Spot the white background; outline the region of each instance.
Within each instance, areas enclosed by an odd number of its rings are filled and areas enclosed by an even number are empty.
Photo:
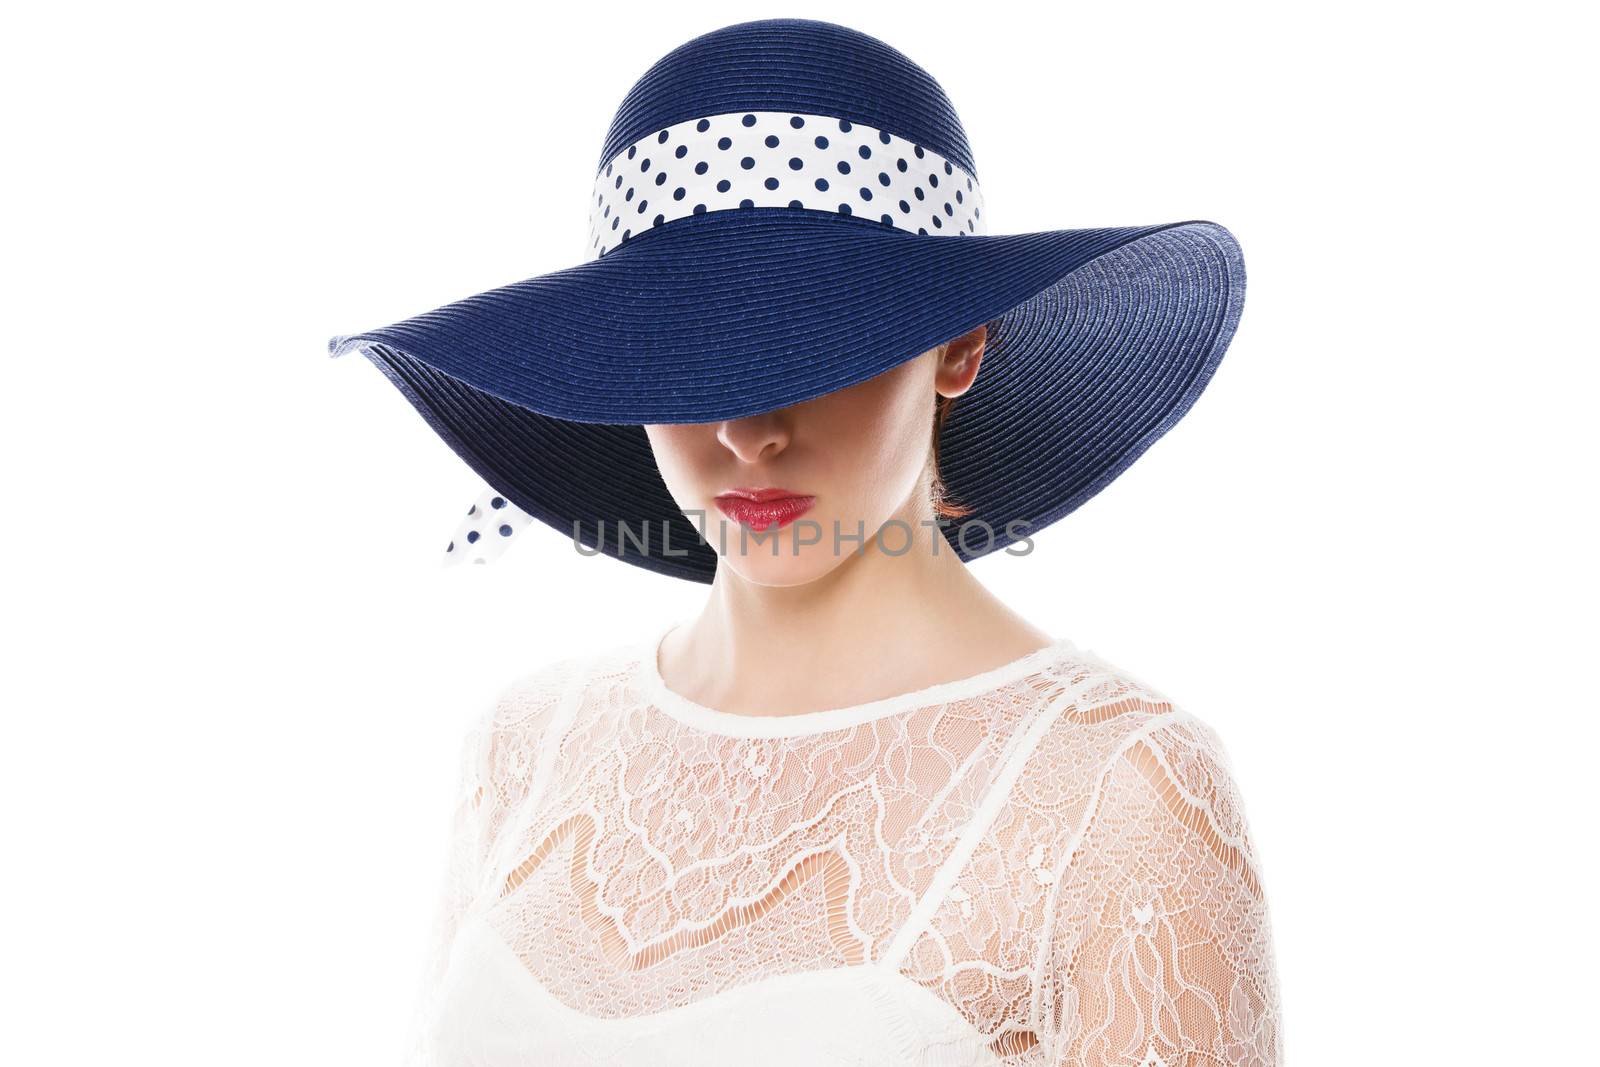
[[[504,682],[557,656],[644,634],[696,610],[705,590],[605,559],[580,559],[560,532],[536,528],[494,566],[441,568],[441,547],[480,484],[369,363],[325,358],[326,338],[393,322],[469,294],[582,261],[590,181],[613,110],[652,61],[694,35],[747,18],[802,15],[841,22],[884,39],[933,73],[961,110],[997,233],[1210,218],[1232,228],[1246,252],[1250,297],[1230,354],[1193,412],[1110,489],[1036,539],[1032,557],[978,560],[980,577],[1034,622],[1122,664],[1216,726],[1230,749],[1265,868],[1293,1063],[1549,1062],[1587,1047],[1595,943],[1585,860],[1594,835],[1595,247],[1592,56],[1570,8],[1452,3],[917,5],[320,3],[100,5],[18,9],[0,34],[5,111],[5,623],[0,1061],[17,1064],[375,1064],[393,1061],[422,961],[461,731]]]

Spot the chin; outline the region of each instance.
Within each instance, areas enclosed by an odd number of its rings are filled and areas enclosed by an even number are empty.
[[[802,585],[826,575],[845,560],[845,554],[835,554],[826,535],[821,542],[795,545],[796,532],[792,526],[759,537],[747,530],[741,543],[740,526],[728,521],[720,532],[726,541],[713,541],[711,546],[720,552],[719,567],[727,567],[752,584],[777,587]]]

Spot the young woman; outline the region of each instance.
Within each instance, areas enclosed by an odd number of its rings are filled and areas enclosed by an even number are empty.
[[[1126,673],[1020,617],[972,578],[965,562],[995,550],[1026,556],[1030,535],[1096,494],[1190,408],[1226,349],[1243,307],[1244,267],[1231,233],[1212,222],[988,235],[972,157],[951,103],[929,74],[879,40],[827,22],[762,19],[696,37],[656,62],[619,107],[596,171],[589,261],[332,343],[370,356],[490,486],[448,551],[486,561],[535,519],[634,565],[710,585],[703,610],[638,640],[545,664],[508,686],[467,740],[450,878],[411,1053],[416,1064],[1278,1064],[1282,1055],[1278,995],[1261,871],[1225,754],[1213,729]],[[1041,202],[1059,187],[1041,174]]]

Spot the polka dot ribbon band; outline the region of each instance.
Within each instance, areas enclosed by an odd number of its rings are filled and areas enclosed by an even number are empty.
[[[446,548],[444,561],[447,565],[468,562],[482,564],[496,559],[505,549],[516,533],[526,528],[533,520],[531,516],[491,488],[486,488],[468,511]]]
[[[636,141],[609,161],[596,178],[590,213],[590,259],[598,258],[640,232],[690,215],[752,207],[782,207],[825,211],[867,218],[914,234],[958,236],[986,234],[980,189],[972,175],[939,154],[886,131],[836,117],[788,112],[740,111],[685,120]],[[445,551],[445,563],[488,563],[500,556],[515,536],[534,520],[492,487],[486,487],[468,511]]]
[[[747,207],[786,207],[819,210],[874,219],[902,230],[925,235],[984,234],[982,200],[975,178],[939,154],[890,133],[844,119],[788,112],[757,111],[720,114],[677,123],[637,141],[615,156],[597,176],[591,205],[589,258],[594,259],[646,229],[693,214]]]

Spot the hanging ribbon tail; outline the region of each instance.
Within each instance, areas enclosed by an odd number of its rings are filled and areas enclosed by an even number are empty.
[[[482,564],[492,562],[502,554],[516,535],[532,523],[532,517],[491,487],[486,487],[468,511],[445,550],[445,566],[468,562]]]

